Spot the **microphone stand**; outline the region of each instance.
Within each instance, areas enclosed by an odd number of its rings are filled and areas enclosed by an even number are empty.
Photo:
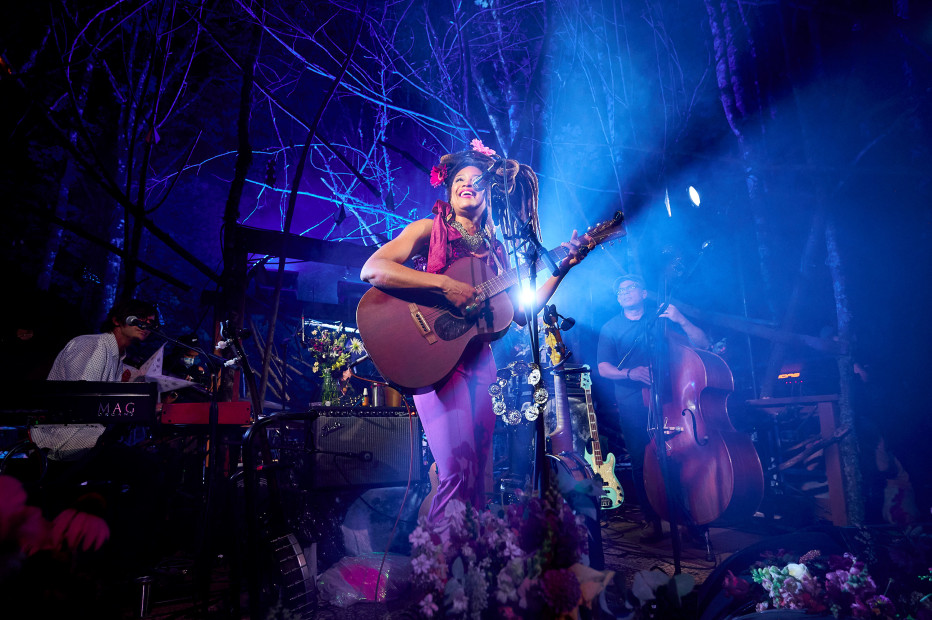
[[[621,367],[641,342],[645,342],[648,353],[648,371],[651,379],[650,388],[650,405],[648,409],[647,434],[653,438],[665,491],[673,554],[674,574],[681,574],[681,560],[682,544],[679,531],[678,502],[680,489],[679,480],[670,475],[670,459],[666,451],[666,431],[663,410],[662,396],[665,392],[666,374],[659,369],[668,367],[668,360],[660,360],[660,353],[655,340],[654,327],[671,303],[673,292],[692,276],[710,244],[704,242],[698,255],[686,275],[678,280],[672,289],[668,288],[669,268],[664,274],[659,307],[647,323],[643,325],[640,333],[617,366]],[[667,324],[663,323],[662,339],[666,343]]]
[[[205,489],[202,510],[201,534],[195,556],[195,578],[205,611],[209,604],[210,564],[211,566],[210,552],[211,546],[207,540],[213,519],[213,497],[216,486],[217,456],[217,441],[219,418],[219,407],[217,399],[217,389],[212,385],[214,376],[219,374],[222,367],[226,366],[227,360],[208,353],[199,347],[183,343],[156,328],[149,330],[162,338],[175,344],[197,352],[205,357],[212,383],[209,388],[208,443],[202,483]]]
[[[509,252],[517,268],[517,289],[520,295],[523,288],[523,271],[520,267],[519,258],[519,248],[527,248],[523,255],[525,263],[528,267],[527,279],[531,291],[537,291],[537,261],[540,257],[554,275],[558,275],[558,268],[554,260],[544,248],[532,230],[530,221],[524,222],[511,205],[506,168],[500,182],[498,175],[494,175],[488,186],[489,198],[492,208],[493,223],[502,227],[503,237],[509,244]],[[535,487],[542,497],[550,485],[550,471],[547,466],[545,449],[546,435],[544,416],[539,414],[535,422],[536,432],[535,459],[533,479]],[[540,369],[539,331],[537,321],[538,310],[535,296],[534,301],[524,307],[529,336],[532,362],[536,368]],[[492,188],[500,184],[501,200],[496,200]],[[499,160],[490,168],[490,172],[503,165],[504,160]]]

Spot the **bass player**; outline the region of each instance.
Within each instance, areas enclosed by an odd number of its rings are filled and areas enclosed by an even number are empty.
[[[649,353],[642,335],[652,315],[646,311],[645,302],[648,296],[644,279],[635,273],[620,276],[615,282],[615,291],[621,312],[605,324],[600,331],[597,356],[599,375],[613,382],[620,423],[626,449],[630,455],[635,494],[644,517],[643,542],[658,542],[663,536],[661,520],[648,501],[643,479],[645,450],[650,441],[648,433],[648,410],[641,390],[651,385],[649,366]],[[669,305],[660,317],[669,321],[697,348],[708,348],[711,343],[704,332],[693,324],[673,305]],[[621,363],[630,351],[630,356]],[[659,322],[654,327],[659,329]]]

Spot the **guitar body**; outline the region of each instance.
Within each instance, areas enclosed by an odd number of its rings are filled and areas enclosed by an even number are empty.
[[[577,454],[572,452],[568,452],[555,455],[551,453],[547,455],[552,470],[555,474],[558,481],[562,479],[563,483],[557,486],[572,486],[573,483],[592,479],[593,475],[592,471],[586,461]]]
[[[394,289],[390,292],[373,288],[363,295],[357,309],[357,326],[367,352],[377,369],[385,379],[404,391],[413,392],[429,389],[451,373],[472,340],[491,341],[503,336],[514,318],[514,308],[506,291],[519,281],[517,268],[496,275],[483,260],[472,257],[466,257],[453,262],[444,273],[452,278],[473,285],[479,293],[476,310],[465,315],[449,304],[441,295],[418,289]],[[588,230],[577,252],[581,258],[599,244],[625,235],[623,214],[619,210],[612,218]],[[546,254],[557,265],[570,254],[568,248],[560,246]],[[543,257],[536,260],[536,268],[539,272],[545,266]],[[530,266],[523,266],[520,270],[526,274]]]
[[[438,294],[412,289],[407,290],[395,289],[390,293],[373,287],[362,296],[357,309],[357,325],[366,350],[378,371],[386,380],[408,392],[428,388],[441,381],[452,372],[467,347],[473,340],[492,341],[504,335],[514,318],[514,310],[510,298],[504,291],[482,301],[475,313],[465,316]],[[476,286],[496,276],[484,261],[467,256],[452,263],[444,274],[458,280]]]
[[[588,448],[584,456],[587,462],[595,474],[601,477],[603,484],[603,495],[601,499],[601,508],[604,510],[610,510],[620,508],[624,501],[624,492],[622,487],[615,474],[614,468],[616,460],[614,454],[608,454],[600,467],[595,464],[594,456]]]
[[[599,475],[603,484],[603,494],[601,500],[601,508],[605,510],[618,509],[624,501],[624,491],[615,473],[615,457],[612,453],[603,459],[596,417],[591,396],[591,377],[588,371],[580,377],[580,384],[585,393],[591,442],[584,455],[595,474]]]
[[[418,512],[418,518],[422,517],[426,518],[429,513],[431,506],[439,488],[439,476],[437,463],[435,462],[430,465],[429,474],[430,490],[428,494],[422,502]]]

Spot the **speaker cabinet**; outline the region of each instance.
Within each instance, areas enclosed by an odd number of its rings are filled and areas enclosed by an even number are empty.
[[[426,480],[422,446],[422,428],[418,416],[409,416],[403,411],[356,408],[349,411],[330,409],[318,410],[311,422],[313,445],[309,448],[314,457],[310,480],[312,489],[329,489],[349,487],[405,486],[410,478],[413,484]]]

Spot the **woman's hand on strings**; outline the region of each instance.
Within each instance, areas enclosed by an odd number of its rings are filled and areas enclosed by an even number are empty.
[[[444,296],[449,303],[461,311],[468,311],[476,305],[478,298],[478,291],[471,285],[447,276],[442,289]]]
[[[581,262],[585,255],[580,251],[582,247],[587,247],[591,240],[586,233],[582,237],[578,236],[578,231],[574,229],[570,240],[560,245],[570,250],[568,256],[561,262],[560,267],[561,272],[565,273],[571,268]]]

